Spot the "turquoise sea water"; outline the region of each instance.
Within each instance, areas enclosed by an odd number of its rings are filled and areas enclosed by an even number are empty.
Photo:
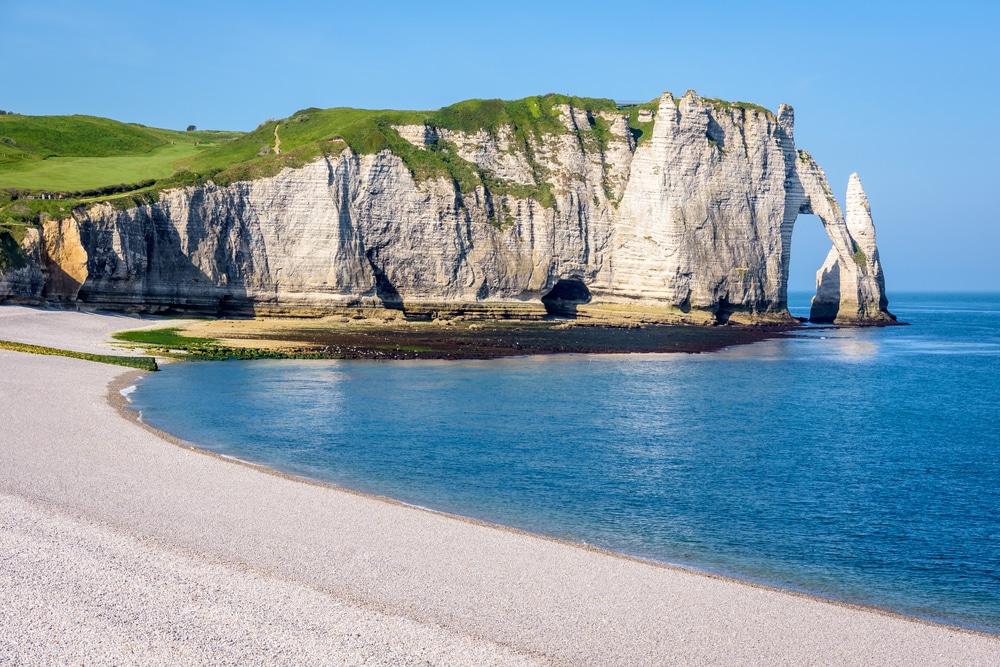
[[[143,380],[131,399],[148,423],[209,449],[284,471],[416,504],[638,556],[1000,634],[1000,295],[912,295],[896,295],[889,307],[912,326],[875,329],[810,329],[777,340],[700,355],[570,355],[467,362],[269,361],[173,364]],[[808,298],[797,294],[792,313],[806,314]]]

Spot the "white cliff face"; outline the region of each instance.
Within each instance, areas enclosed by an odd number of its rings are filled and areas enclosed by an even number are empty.
[[[883,321],[887,316],[873,227],[860,182],[852,177],[845,219],[820,168],[794,145],[792,109],[782,106],[777,116],[760,108],[703,100],[691,91],[679,100],[665,93],[655,113],[652,136],[637,146],[623,114],[557,107],[564,132],[521,140],[511,127],[471,134],[421,125],[394,128],[414,146],[453,150],[490,178],[464,194],[448,178],[415,181],[402,159],[387,151],[368,156],[345,151],[269,178],[218,187],[212,184],[163,192],[158,203],[119,212],[106,203],[77,214],[79,237],[62,245],[79,245],[86,261],[79,299],[103,306],[231,312],[321,314],[340,307],[367,306],[542,310],[541,299],[562,281],[592,299],[579,313],[642,313],[643,318],[686,322],[787,321],[786,290],[792,226],[799,213],[819,214],[833,243],[839,282],[825,277],[818,302],[835,301],[839,321]]]
[[[286,170],[276,177],[219,188],[212,185],[164,192],[157,204],[119,212],[107,204],[90,209],[81,225],[89,255],[89,277],[81,291],[81,298],[92,303],[211,310],[255,303],[262,312],[300,309],[316,311],[375,301],[375,277],[350,218],[351,189],[356,187],[356,160],[321,160],[298,170]]]
[[[716,109],[691,93],[678,100],[665,93],[659,104],[651,140],[637,149],[614,227],[610,266],[598,284],[618,301],[640,300],[671,305],[684,311],[701,310],[724,322],[734,316],[740,319],[785,319],[782,224],[785,218],[787,157],[783,148],[784,137],[774,114],[744,108]]]
[[[835,321],[840,307],[840,268],[839,253],[836,247],[832,247],[816,275],[816,295],[812,298],[810,313],[810,320],[814,322],[830,323]]]
[[[843,323],[850,323],[855,321],[868,322],[895,320],[887,311],[888,300],[885,294],[884,279],[875,237],[875,229],[868,200],[858,176],[856,172],[850,176],[846,200],[846,223],[855,245],[853,279],[850,285],[841,280],[841,302],[837,320]]]

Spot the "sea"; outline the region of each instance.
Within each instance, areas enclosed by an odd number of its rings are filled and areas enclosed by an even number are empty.
[[[143,378],[129,398],[147,423],[200,447],[295,475],[613,552],[1000,635],[1000,294],[909,294],[891,295],[890,309],[910,325],[879,328],[807,327],[772,340],[703,354],[559,355],[468,361],[276,360],[176,363]],[[792,294],[789,307],[795,315],[807,315],[809,294]]]

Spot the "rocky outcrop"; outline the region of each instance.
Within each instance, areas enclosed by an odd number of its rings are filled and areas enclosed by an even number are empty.
[[[41,255],[44,259],[44,270],[46,274],[43,295],[47,300],[72,302],[77,299],[80,289],[88,277],[88,254],[81,242],[78,222],[72,218],[58,220],[47,220],[41,226]]]
[[[874,324],[895,322],[896,318],[888,312],[883,275],[875,239],[875,231],[869,204],[857,173],[851,175],[847,191],[845,225],[847,232],[846,243],[835,244],[817,274],[817,293],[813,300],[810,319],[816,322],[834,322],[840,324]]]
[[[210,184],[162,192],[157,203],[121,211],[105,203],[80,212],[62,230],[66,240],[44,244],[68,281],[46,280],[49,293],[72,298],[73,281],[81,280],[77,299],[96,306],[217,312],[321,314],[343,307],[385,306],[414,312],[471,311],[526,315],[552,309],[584,316],[701,323],[791,321],[785,303],[792,228],[800,212],[820,216],[836,252],[838,321],[881,322],[888,318],[873,229],[861,185],[852,178],[847,217],[843,216],[820,167],[794,145],[792,108],[783,105],[777,115],[758,107],[703,99],[691,91],[679,99],[665,93],[651,114],[652,135],[637,138],[621,113],[556,107],[564,131],[526,137],[509,126],[469,133],[419,124],[394,129],[417,148],[453,151],[484,175],[478,187],[464,190],[447,177],[416,180],[401,158],[387,150],[370,156],[346,150],[269,178],[221,187]],[[822,289],[830,293],[833,278],[826,278]]]
[[[816,275],[816,293],[811,302],[809,321],[820,323],[830,323],[835,322],[840,306],[840,262],[839,253],[836,247],[832,247]]]
[[[42,295],[45,285],[45,281],[42,269],[43,263],[41,252],[41,234],[38,228],[27,228],[24,237],[19,244],[9,237],[5,238],[0,234],[0,242],[6,242],[15,246],[9,250],[17,256],[12,258],[16,261],[4,261],[0,269],[0,302],[39,304],[44,302]]]

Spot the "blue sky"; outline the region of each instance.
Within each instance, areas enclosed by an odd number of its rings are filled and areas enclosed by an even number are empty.
[[[841,202],[850,172],[859,172],[871,202],[889,292],[927,289],[1000,291],[1000,215],[991,200],[1000,182],[1000,133],[993,125],[1000,101],[1000,7],[988,2],[661,2],[383,2],[367,6],[357,2],[75,2],[0,0],[0,108],[31,114],[89,114],[163,127],[249,130],[269,117],[283,117],[307,106],[430,109],[473,97],[514,98],[549,92],[637,100],[693,88],[703,95],[756,102],[774,110],[783,101],[796,108],[796,141],[822,164]],[[829,245],[815,217],[801,217],[794,236],[791,289],[808,289]]]

